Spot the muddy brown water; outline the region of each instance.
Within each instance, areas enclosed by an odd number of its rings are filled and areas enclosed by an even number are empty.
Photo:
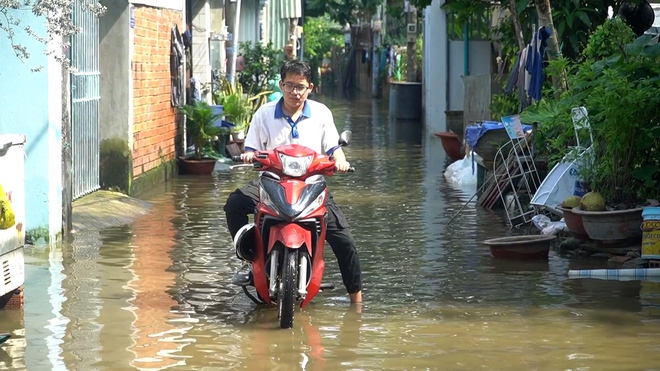
[[[547,370],[660,369],[660,283],[644,281],[567,280],[567,269],[604,266],[606,262],[572,260],[552,251],[547,262],[494,261],[480,241],[509,233],[502,216],[470,207],[448,227],[447,222],[472,195],[473,189],[450,186],[441,175],[447,163],[439,139],[422,132],[419,122],[388,122],[387,109],[369,101],[350,103],[329,100],[339,126],[353,131],[353,144],[345,150],[358,172],[331,178],[331,188],[351,222],[358,243],[364,271],[365,305],[359,310],[349,307],[334,258],[328,248],[326,281],[336,282],[338,289],[320,294],[311,306],[297,313],[293,330],[276,330],[276,310],[256,307],[228,282],[239,265],[232,251],[221,208],[228,193],[255,174],[220,172],[211,177],[181,177],[147,196],[154,205],[152,212],[129,226],[79,234],[73,243],[51,249],[31,247],[26,258],[26,302],[24,310],[0,311],[0,330],[14,333],[10,341],[0,347],[0,368],[40,370],[119,370],[142,369],[211,370],[309,370],[464,369]]]

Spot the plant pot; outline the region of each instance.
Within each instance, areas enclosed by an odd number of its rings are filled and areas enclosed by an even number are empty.
[[[584,227],[582,216],[575,214],[572,210],[572,208],[557,207],[558,210],[562,211],[565,224],[574,237],[581,240],[589,240],[589,236]]]
[[[625,210],[605,211],[590,212],[582,210],[579,206],[572,209],[573,214],[581,216],[585,231],[592,240],[599,242],[606,247],[624,246],[634,244],[640,241],[642,236],[642,232],[641,227],[643,220],[642,214],[643,208],[638,208]]]
[[[489,247],[491,256],[495,258],[530,259],[547,259],[551,244],[556,239],[556,235],[528,235],[524,236],[514,236],[491,239],[482,242]]]
[[[443,148],[449,157],[452,162],[454,162],[463,158],[461,151],[461,143],[458,138],[458,135],[452,132],[438,132],[434,134],[442,139],[441,141]]]
[[[245,139],[245,131],[243,130],[235,132],[233,132],[231,134],[231,140],[234,142],[241,141]]]
[[[208,175],[212,173],[218,160],[210,158],[203,158],[198,160],[193,158],[187,158],[179,157],[183,169],[186,174],[195,175]]]

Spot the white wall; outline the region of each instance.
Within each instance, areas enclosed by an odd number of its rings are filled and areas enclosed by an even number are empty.
[[[210,2],[208,1],[199,0],[194,2],[191,12],[192,24],[192,36],[193,40],[192,51],[192,76],[197,78],[202,83],[207,83],[211,82],[211,73],[212,71],[210,63],[209,44],[209,38],[211,34],[211,16],[212,14]],[[206,98],[208,103],[211,103],[211,96],[209,93]]]
[[[424,70],[423,74],[424,78],[425,119],[427,131],[431,132],[445,131],[446,126],[447,94],[447,83],[448,79],[447,62],[447,37],[446,14],[440,7],[446,0],[433,0],[432,4],[425,9],[424,32],[425,37],[424,50]]]
[[[449,110],[463,110],[464,102],[464,87],[462,77],[464,74],[464,41],[451,40],[449,48],[449,84],[448,93],[449,100],[448,104]],[[491,59],[490,46],[490,41],[469,41],[469,75],[483,75],[490,74]]]

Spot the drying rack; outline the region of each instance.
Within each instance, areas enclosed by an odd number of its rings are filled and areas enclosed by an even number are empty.
[[[541,181],[535,163],[533,143],[534,131],[520,138],[513,138],[498,150],[495,157],[495,164],[501,163],[499,171],[493,171],[494,184],[507,216],[509,227],[516,227],[530,223],[537,212],[535,208],[527,207],[527,203],[523,202],[522,198],[526,197],[530,200],[540,185]]]

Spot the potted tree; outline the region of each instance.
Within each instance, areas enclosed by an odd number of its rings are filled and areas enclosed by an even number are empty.
[[[179,108],[182,113],[187,116],[186,127],[187,131],[191,136],[194,147],[194,152],[192,156],[180,157],[181,164],[182,163],[186,173],[196,175],[204,175],[212,173],[216,163],[216,159],[203,156],[203,150],[216,135],[220,134],[221,129],[214,124],[221,116],[215,113],[214,109],[205,102],[194,102],[196,103],[185,105]]]

